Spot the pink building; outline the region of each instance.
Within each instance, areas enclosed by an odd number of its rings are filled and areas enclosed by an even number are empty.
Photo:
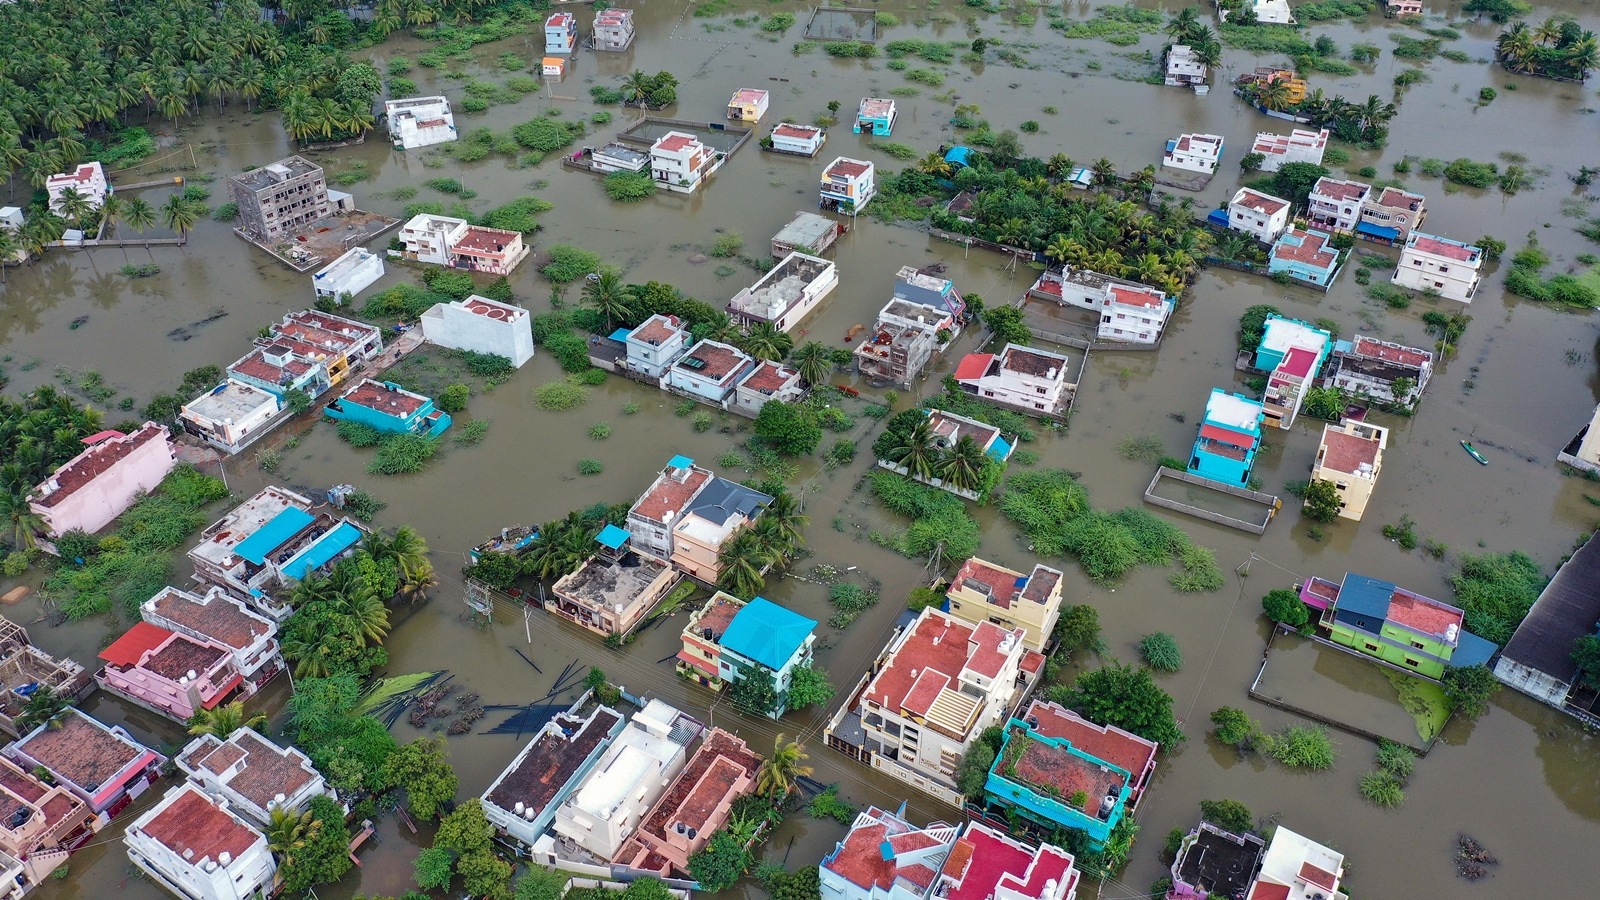
[[[202,641],[144,622],[138,622],[99,655],[107,664],[95,677],[101,687],[146,708],[185,724],[201,709],[213,709],[227,699],[242,685],[243,679],[235,664],[231,649],[208,641]]]
[[[66,788],[107,822],[155,783],[167,758],[135,741],[122,727],[108,727],[74,708],[67,708],[52,721],[43,724],[0,752],[29,772],[41,766],[56,783]]]
[[[219,587],[211,586],[203,596],[169,586],[141,605],[142,617],[149,624],[185,635],[198,641],[227,647],[242,678],[241,696],[252,695],[284,668],[277,637],[277,627],[273,621],[257,613]]]
[[[933,893],[944,900],[1074,900],[1080,877],[1073,856],[1063,849],[1050,844],[1028,845],[979,822],[970,821],[945,860]]]
[[[0,809],[11,811],[4,819],[0,819],[0,851],[22,862],[29,881],[37,885],[63,863],[70,852],[87,842],[94,834],[94,814],[81,799],[59,784],[48,784],[10,759],[0,757]]]
[[[175,459],[169,433],[165,427],[153,422],[147,422],[131,435],[109,429],[84,439],[87,449],[63,465],[29,494],[29,506],[43,521],[51,539],[73,529],[93,534],[108,525],[128,507],[140,493],[155,489],[174,466]],[[54,544],[43,542],[44,549],[54,553]]]
[[[720,729],[711,728],[689,762],[621,850],[615,862],[667,876],[674,871],[687,875],[688,858],[699,852],[728,820],[735,800],[753,791],[762,760],[740,739]]]

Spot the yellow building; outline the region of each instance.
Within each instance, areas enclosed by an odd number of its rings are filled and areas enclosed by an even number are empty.
[[[767,112],[769,101],[769,95],[767,90],[742,88],[736,91],[730,99],[728,107],[728,119],[748,123],[755,123]]]
[[[1311,480],[1332,482],[1338,491],[1340,500],[1339,517],[1357,521],[1361,520],[1373,492],[1381,467],[1382,454],[1387,444],[1388,428],[1361,422],[1345,422],[1325,425],[1323,435],[1312,470]]]
[[[1022,628],[1024,632],[1024,647],[1041,652],[1049,641],[1058,617],[1061,603],[1061,571],[1037,564],[1029,575],[974,557],[966,561],[952,581],[947,593],[949,614],[971,624],[989,622],[1006,629]]]

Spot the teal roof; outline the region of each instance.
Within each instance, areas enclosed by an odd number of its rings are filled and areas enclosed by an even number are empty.
[[[781,670],[802,647],[818,623],[758,596],[747,604],[735,615],[720,641],[721,647],[776,671]]]
[[[237,545],[234,552],[244,559],[257,565],[263,565],[267,556],[314,521],[314,517],[300,508],[289,508],[282,511]]]
[[[282,568],[283,575],[297,579],[304,579],[307,574],[320,568],[362,539],[362,531],[348,522],[341,522],[286,563]]]
[[[607,524],[597,536],[597,541],[604,546],[614,550],[619,549],[632,537],[630,532],[615,525]]]
[[[668,467],[673,468],[680,468],[685,469],[690,468],[694,465],[694,460],[682,455],[676,455],[668,461]]]

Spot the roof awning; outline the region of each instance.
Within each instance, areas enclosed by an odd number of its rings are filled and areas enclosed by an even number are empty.
[[[362,531],[348,522],[342,522],[285,563],[281,570],[283,574],[289,577],[302,580],[311,572],[320,568],[362,539]]]
[[[630,532],[615,525],[607,524],[595,538],[601,545],[613,550],[618,550],[627,543],[631,536]]]
[[[1389,241],[1398,240],[1400,232],[1394,228],[1374,225],[1365,221],[1357,223],[1356,232]]]
[[[253,564],[263,565],[268,555],[314,521],[314,517],[304,510],[292,507],[282,511],[235,547],[234,553]]]
[[[99,654],[99,658],[113,665],[130,666],[138,664],[146,652],[156,649],[169,638],[173,636],[175,632],[141,621],[136,623],[124,634]]]

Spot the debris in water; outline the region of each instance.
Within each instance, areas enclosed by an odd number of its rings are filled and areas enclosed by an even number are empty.
[[[1469,835],[1458,835],[1456,857],[1457,875],[1471,881],[1476,881],[1489,875],[1488,866],[1498,865],[1498,860],[1490,852]]]
[[[698,252],[688,257],[687,261],[692,264],[697,265],[705,263],[709,258],[703,253]]]
[[[76,317],[71,323],[69,327],[71,330],[75,330],[88,322],[90,317],[87,315]]]

